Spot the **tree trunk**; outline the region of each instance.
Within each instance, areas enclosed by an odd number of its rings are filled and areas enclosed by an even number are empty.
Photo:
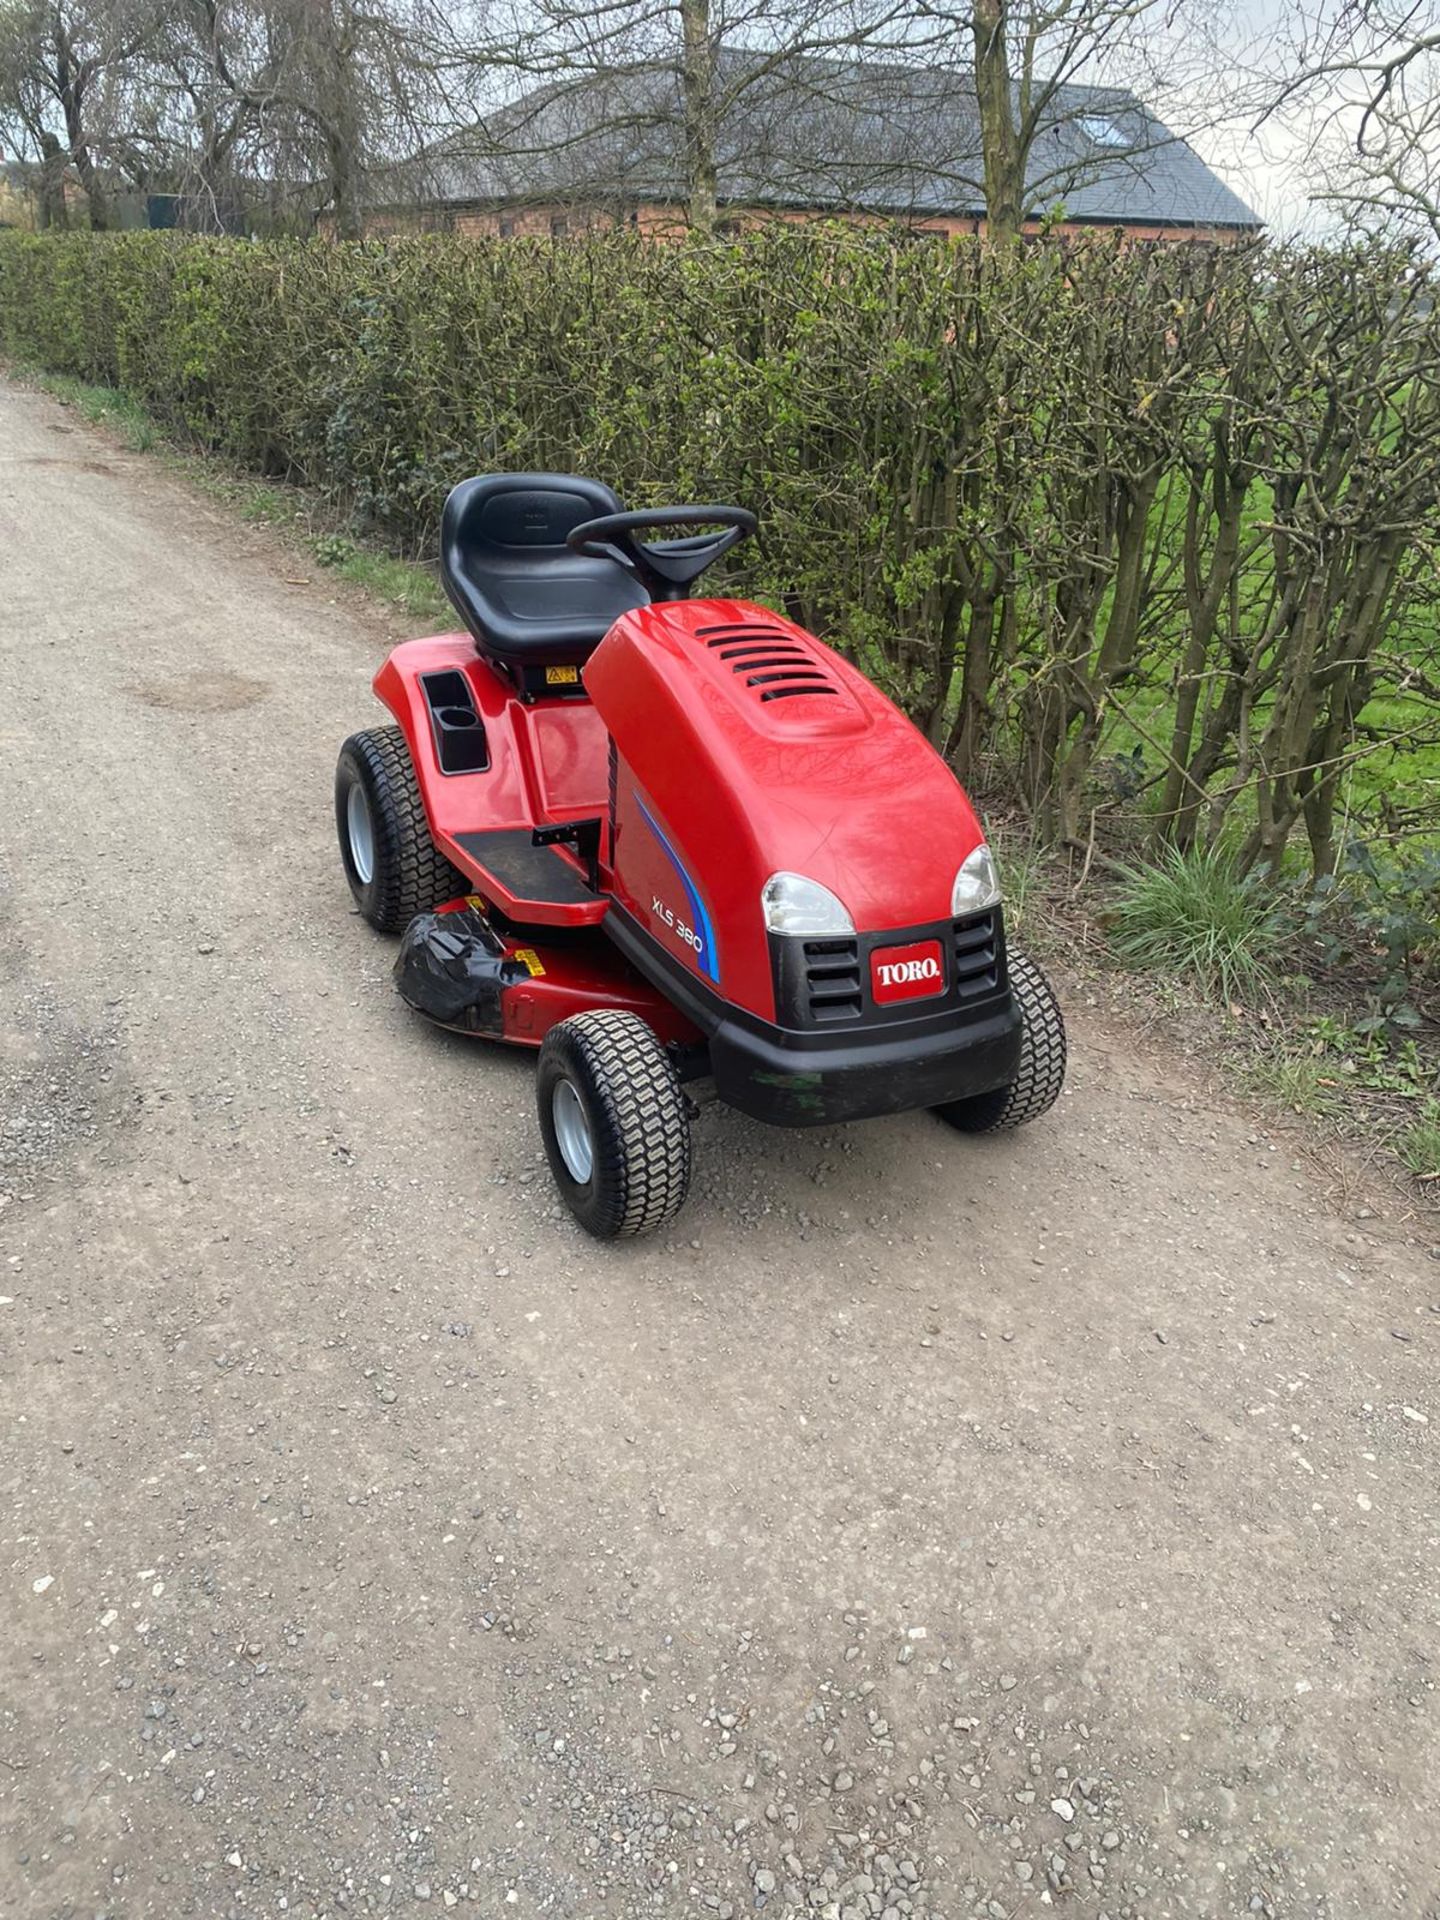
[[[1177,687],[1176,712],[1171,734],[1170,759],[1161,793],[1158,834],[1183,849],[1189,845],[1196,819],[1190,762],[1197,716],[1218,619],[1238,565],[1244,487],[1230,487],[1227,476],[1216,480],[1214,548],[1202,583],[1199,548],[1202,536],[1201,483],[1192,477],[1184,538],[1185,598],[1189,629]]]
[[[92,231],[101,232],[109,230],[111,223],[111,211],[108,191],[98,170],[94,165],[87,146],[82,142],[74,154],[76,170],[87,197],[89,224]]]
[[[184,224],[203,232],[224,233],[232,197],[229,190],[231,181],[230,160],[232,149],[241,127],[241,115],[236,111],[222,124],[209,117],[205,119],[198,165],[197,191],[186,195]]]
[[[108,191],[93,158],[85,129],[85,95],[87,91],[83,69],[74,59],[68,37],[57,16],[54,50],[55,60],[54,91],[64,117],[70,157],[87,197],[89,224],[93,231],[106,231],[110,224]]]
[[[350,11],[344,3],[325,8],[322,15],[322,36],[316,71],[317,95],[313,122],[318,126],[324,146],[336,236],[343,240],[360,239],[364,229],[361,145],[357,98],[356,51]]]
[[[997,596],[987,588],[972,599],[965,644],[959,707],[951,737],[950,750],[958,776],[964,783],[973,779],[990,715],[990,697],[993,674],[992,645],[996,621]]]
[[[711,37],[710,0],[680,0],[683,46],[684,157],[688,223],[692,234],[706,239],[715,232],[717,213],[717,178],[715,154],[715,52]]]
[[[363,213],[360,201],[359,183],[352,138],[343,124],[332,123],[326,127],[326,145],[336,236],[343,240],[361,239],[363,232]]]
[[[68,227],[68,213],[65,197],[65,151],[53,133],[46,131],[40,134],[41,160],[38,211],[38,224],[42,230],[63,230]]]
[[[1024,225],[1025,155],[1017,123],[1007,38],[1007,0],[974,0],[972,19],[975,56],[975,84],[981,128],[983,180],[989,238],[1009,244],[1018,238]]]

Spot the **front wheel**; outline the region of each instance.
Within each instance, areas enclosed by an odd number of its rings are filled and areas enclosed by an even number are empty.
[[[1066,1034],[1058,1001],[1044,972],[1027,956],[1013,949],[1007,958],[1010,983],[1021,1017],[1020,1057],[1015,1079],[1003,1087],[936,1107],[935,1112],[951,1126],[971,1134],[1012,1130],[1047,1113],[1058,1097],[1064,1082],[1067,1053]]]
[[[635,1015],[616,1010],[599,1010],[571,1016],[551,1029],[541,1047],[537,1073],[539,1119],[547,1155],[560,1194],[581,1226],[599,1239],[647,1234],[676,1217],[687,1195],[691,1168],[691,1135],[685,1099],[668,1057],[650,1028]]]

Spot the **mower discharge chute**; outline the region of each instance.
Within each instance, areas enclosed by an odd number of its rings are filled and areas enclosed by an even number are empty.
[[[403,935],[396,979],[409,1003],[450,1028],[537,1048],[540,1128],[559,1189],[582,1226],[603,1237],[648,1231],[675,1216],[690,1175],[690,1098],[704,1087],[760,1120],[805,1127],[928,1107],[965,1132],[1007,1129],[1046,1112],[1061,1090],[1065,1059],[1064,1025],[1045,977],[1006,943],[995,868],[973,810],[943,759],[867,679],[801,627],[758,604],[688,597],[702,570],[756,526],[744,509],[704,506],[625,513],[609,488],[579,478],[546,474],[489,476],[461,483],[446,502],[441,576],[468,630],[398,646],[374,682],[397,724],[351,736],[341,751],[335,795],[342,859],[359,908],[377,929]]]

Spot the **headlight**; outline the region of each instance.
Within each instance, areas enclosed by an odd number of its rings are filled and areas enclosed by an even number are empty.
[[[839,899],[829,890],[815,881],[793,873],[782,872],[771,876],[762,891],[762,909],[765,925],[770,932],[798,936],[853,935],[855,930],[851,917]]]
[[[957,873],[952,890],[951,915],[956,918],[971,915],[996,906],[1000,900],[1000,886],[995,862],[988,845],[982,842],[968,856]]]

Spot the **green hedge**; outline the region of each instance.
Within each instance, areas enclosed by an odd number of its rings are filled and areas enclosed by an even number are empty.
[[[1302,820],[1319,870],[1335,861],[1337,807],[1367,793],[1376,725],[1413,745],[1434,709],[1434,551],[1440,539],[1440,303],[1407,256],[1077,242],[1006,251],[814,227],[763,231],[726,246],[657,246],[620,233],[555,243],[426,237],[377,243],[249,243],[155,235],[0,236],[0,344],[11,356],[130,392],[166,427],[256,469],[322,488],[398,551],[431,554],[444,495],[458,477],[492,468],[563,468],[604,477],[632,502],[731,499],[759,508],[766,534],[741,579],[859,657],[969,773],[1003,758],[1057,836],[1084,836],[1095,809],[1182,843],[1242,826],[1247,861],[1275,861]]]

